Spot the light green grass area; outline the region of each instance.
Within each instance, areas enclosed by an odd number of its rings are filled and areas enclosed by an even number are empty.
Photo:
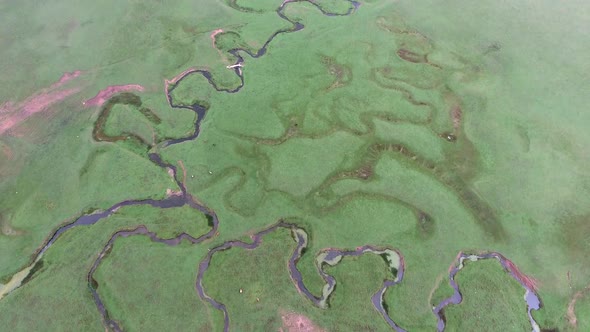
[[[163,198],[168,188],[176,190],[178,186],[167,173],[146,159],[145,155],[140,155],[119,145],[107,143],[93,143],[89,119],[82,115],[71,116],[69,125],[63,126],[60,132],[54,129],[55,136],[39,138],[37,142],[27,142],[26,146],[31,150],[25,160],[36,160],[22,165],[18,177],[10,179],[3,183],[0,207],[7,223],[19,233],[13,236],[0,235],[0,246],[3,252],[14,253],[9,255],[0,255],[0,276],[7,277],[27,263],[34,252],[53,231],[59,225],[71,221],[81,214],[97,209],[105,209],[120,201],[131,199],[154,198]]]
[[[184,109],[171,109],[166,99],[161,92],[157,94],[141,96],[141,106],[127,105],[118,104],[113,107],[110,112],[104,126],[104,134],[111,136],[125,136],[131,134],[138,136],[142,141],[151,146],[155,145],[166,139],[182,138],[190,135],[194,130],[194,123],[196,120],[196,114],[190,110]]]
[[[326,268],[325,271],[336,278],[337,284],[336,289],[330,299],[330,314],[334,316],[338,320],[349,315],[351,311],[355,311],[353,315],[339,327],[340,330],[385,331],[390,329],[383,317],[377,311],[374,307],[371,301],[371,297],[382,287],[382,281],[386,279],[391,280],[393,279],[391,272],[382,257],[377,255],[368,253],[358,257],[344,257],[342,261],[334,267]],[[386,308],[390,311],[395,311],[395,308]],[[315,319],[321,321],[319,317]],[[334,330],[338,330],[337,326]]]
[[[111,111],[111,113],[105,125],[104,133],[109,136],[125,136],[131,133],[138,136],[141,140],[149,143],[150,144],[155,144],[155,134],[152,127],[154,123],[150,121],[137,109],[130,105],[115,105]]]
[[[230,329],[235,330],[253,331],[260,330],[275,330],[281,326],[280,321],[281,310],[293,310],[298,311],[307,307],[305,299],[297,294],[295,287],[290,280],[287,265],[288,260],[295,248],[295,243],[292,239],[288,230],[280,229],[274,233],[264,236],[262,245],[254,250],[245,250],[241,248],[233,248],[227,251],[218,252],[213,256],[210,269],[205,275],[203,285],[208,295],[220,302],[226,304],[230,319]],[[237,278],[228,278],[232,274]]]
[[[391,276],[383,259],[377,255],[368,254],[355,258],[346,257],[335,267],[326,269],[327,273],[332,274],[337,280],[337,287],[333,294],[330,309],[322,309],[315,307],[302,295],[298,294],[286,268],[295,245],[289,230],[281,228],[263,237],[262,245],[252,250],[234,248],[214,254],[210,269],[205,275],[203,284],[209,295],[227,306],[230,318],[230,329],[242,331],[276,331],[282,326],[281,317],[287,313],[294,313],[306,316],[322,328],[333,330],[352,330],[375,331],[387,330],[388,326],[372,305],[371,297],[381,286],[382,280]],[[240,276],[238,278],[227,278],[227,274]],[[353,307],[355,314],[349,315]]]
[[[450,297],[454,294],[454,290],[450,284],[449,285],[448,275],[440,274],[440,282],[437,287],[432,289],[432,295],[430,303],[434,309],[442,301]]]
[[[576,302],[575,311],[576,316],[577,320],[577,324],[578,331],[582,331],[590,329],[590,298],[587,294],[589,293],[587,291],[585,296]]]
[[[207,109],[198,139],[164,147],[163,140],[190,136],[194,132],[195,112],[168,107],[164,83],[190,68],[209,71],[217,89],[235,89],[242,82],[228,66],[237,60],[228,51],[238,47],[256,52],[274,32],[293,28],[275,12],[282,2],[245,0],[158,2],[75,2],[65,0],[43,3],[0,2],[0,86],[0,126],[27,108],[20,104],[50,90],[64,72],[82,71],[66,88],[77,89],[68,99],[47,107],[0,135],[0,284],[31,262],[34,253],[58,226],[87,213],[129,199],[164,198],[168,190],[180,190],[169,172],[149,160],[147,152],[160,154],[163,160],[178,167],[177,180],[186,180],[187,191],[220,218],[215,238],[201,245],[169,247],[138,237],[119,240],[96,274],[108,311],[127,330],[197,329],[218,330],[222,325],[220,313],[198,298],[194,286],[198,264],[208,250],[228,240],[241,239],[283,218],[307,230],[310,245],[298,264],[308,289],[319,295],[323,283],[313,262],[318,252],[329,247],[352,249],[367,244],[397,248],[406,260],[405,280],[388,290],[384,298],[394,322],[410,331],[434,330],[437,324],[431,308],[449,294],[447,269],[459,251],[496,251],[511,259],[526,274],[538,280],[543,309],[533,314],[543,329],[567,329],[566,312],[573,291],[585,288],[590,277],[588,249],[590,204],[589,133],[587,63],[590,7],[581,0],[564,3],[544,1],[513,3],[490,1],[365,1],[349,16],[326,16],[318,9],[337,14],[347,13],[352,4],[343,0],[286,3],[283,13],[306,28],[277,35],[261,58],[252,58],[242,51],[244,86],[238,93],[219,92],[198,72],[170,86],[173,104],[186,106],[198,103]],[[330,310],[318,309],[296,292],[285,265],[296,244],[285,230],[267,235],[263,244],[256,250],[233,249],[215,254],[204,283],[207,293],[228,305],[233,330],[242,331],[286,329],[280,317],[291,311],[305,315],[326,330],[388,330],[386,323],[372,307],[368,294],[382,282],[384,263],[372,255],[347,260],[330,269],[339,281]],[[190,209],[125,208],[95,225],[70,229],[43,255],[43,266],[27,284],[0,300],[0,324],[12,330],[103,329],[86,283],[86,273],[113,231],[147,222],[148,228],[168,238],[184,231],[196,236],[209,230],[206,218]],[[468,264],[457,276],[465,301],[446,310],[449,330],[484,330],[506,323],[502,330],[529,329],[522,295],[524,290],[491,260]],[[140,84],[144,91],[134,91],[143,105],[116,105],[105,120],[105,136],[135,136],[144,141],[94,142],[93,130],[102,108],[85,106],[81,103],[111,85]],[[587,304],[587,298],[576,308],[581,329]]]
[[[206,216],[199,211],[187,205],[181,207],[166,209],[153,208],[153,207],[136,206],[124,207],[117,211],[115,215],[117,220],[142,221],[149,223],[148,230],[155,233],[161,238],[168,239],[176,237],[184,233],[196,238],[208,232],[210,227]]]
[[[343,133],[338,133],[321,139],[293,139],[275,148],[264,149],[270,160],[270,171],[268,177],[270,190],[279,190],[295,196],[301,196],[309,193],[318,183],[322,183],[333,170],[346,163],[348,159],[354,158],[353,153],[357,151],[362,143],[357,137]],[[330,155],[331,159],[325,159],[325,155]]]
[[[0,99],[21,100],[37,90],[49,85],[58,79],[64,71],[83,70],[88,71],[88,78],[95,87],[94,93],[109,84],[142,84],[160,90],[163,78],[171,78],[188,67],[197,64],[217,68],[226,73],[224,60],[211,46],[210,33],[219,28],[242,31],[257,36],[258,42],[265,40],[274,31],[285,24],[274,12],[256,16],[263,20],[252,20],[253,15],[229,9],[222,2],[210,1],[201,4],[190,1],[177,2],[173,5],[156,2],[139,3],[110,1],[98,3],[61,1],[57,3],[31,4],[2,3],[1,8],[3,13],[2,30],[8,32],[1,40],[0,66],[6,70],[1,79]],[[88,89],[88,97],[93,97],[92,89]]]
[[[506,272],[496,260],[488,259],[475,262],[466,262],[465,266],[457,275],[455,279],[459,286],[464,300],[458,305],[451,305],[445,308],[444,312],[446,317],[447,325],[446,331],[496,331],[500,330],[521,331],[531,331],[531,326],[527,317],[527,308],[524,299],[525,290],[519,283]]]
[[[214,94],[216,90],[202,74],[198,72],[195,72],[182,79],[181,84],[171,85],[170,84],[169,91],[173,104],[176,105],[186,106],[190,107],[197,104],[207,108],[210,107],[208,100],[210,100],[212,94]],[[240,83],[236,79],[236,85]]]
[[[113,215],[91,226],[82,226],[76,227],[63,234],[42,257],[42,267],[24,286],[10,294],[0,302],[0,311],[4,313],[0,318],[0,324],[13,331],[50,330],[70,331],[79,330],[81,326],[86,330],[104,330],[101,325],[101,317],[94,303],[87,281],[87,275],[97,257],[114,232],[121,229],[133,229],[140,225],[145,225],[150,231],[158,231],[162,237],[189,231],[195,237],[205,233],[208,229],[205,218],[185,207],[162,210],[142,206],[122,208]],[[190,249],[183,245],[179,251],[186,251]],[[201,321],[205,321],[207,317],[203,317]],[[203,306],[198,309],[203,312]],[[37,319],[29,319],[33,316]]]
[[[195,270],[199,261],[206,253],[205,247],[190,245],[186,242],[176,247],[170,247],[164,244],[155,244],[146,237],[137,236],[116,241],[110,254],[99,267],[94,275],[99,284],[99,292],[111,318],[119,322],[120,327],[127,331],[158,331],[169,330],[186,331],[191,330],[218,331],[223,327],[215,325],[213,310],[199,300],[197,293],[193,291],[195,286]],[[180,225],[187,226],[186,220]]]
[[[504,254],[513,259],[518,258],[521,268],[539,279],[543,285],[540,290],[547,314],[543,326],[549,328],[564,324],[562,317],[568,301],[567,271],[580,277],[574,287],[583,288],[589,279],[587,257],[580,261],[570,256],[568,247],[579,242],[563,241],[561,224],[579,215],[586,215],[589,210],[588,182],[590,178],[586,165],[590,162],[586,141],[590,139],[585,128],[590,121],[588,114],[580,111],[589,101],[589,95],[581,92],[589,86],[580,73],[588,71],[589,64],[580,58],[590,50],[590,43],[579,42],[588,38],[587,24],[590,13],[585,1],[575,1],[562,5],[548,1],[522,3],[521,7],[497,6],[495,2],[487,1],[478,4],[456,1],[444,4],[428,1],[417,4],[403,0],[397,8],[409,24],[426,34],[444,48],[477,58],[483,70],[472,84],[455,84],[453,88],[475,93],[485,98],[486,110],[467,114],[466,130],[481,154],[486,170],[480,174],[475,184],[481,194],[489,199],[496,209],[504,214],[505,224],[514,241],[502,247]],[[588,235],[587,230],[580,230],[578,234]],[[465,17],[465,11],[473,14]]]

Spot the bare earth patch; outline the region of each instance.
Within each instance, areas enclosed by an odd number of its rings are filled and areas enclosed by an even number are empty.
[[[278,330],[281,332],[325,332],[325,330],[320,328],[313,323],[310,319],[303,315],[291,312],[282,312],[281,315],[283,326]]]

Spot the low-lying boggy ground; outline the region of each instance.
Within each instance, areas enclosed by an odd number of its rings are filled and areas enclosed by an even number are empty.
[[[526,274],[536,278],[543,309],[532,314],[542,328],[569,328],[573,311],[583,329],[584,298],[570,311],[572,292],[585,288],[590,277],[584,266],[589,174],[585,132],[589,119],[578,111],[586,104],[583,75],[588,66],[572,54],[586,54],[584,12],[585,4],[523,4],[508,6],[490,1],[470,5],[461,0],[448,5],[404,1],[227,1],[187,4],[127,3],[114,12],[110,3],[72,5],[65,1],[51,8],[13,3],[0,5],[9,19],[0,21],[14,33],[0,40],[0,66],[5,67],[0,93],[0,227],[0,266],[1,285],[21,269],[25,286],[8,293],[0,302],[4,324],[14,330],[100,328],[135,330],[184,328],[291,331],[298,326],[310,330],[436,330],[438,322],[432,308],[449,296],[447,268],[458,252],[502,252]],[[445,309],[449,329],[486,329],[501,315],[509,318],[507,329],[527,326],[522,293],[502,270],[485,262],[471,263],[457,277],[465,302]],[[403,280],[387,288],[382,302],[392,326],[371,299],[393,272],[380,256],[344,257],[336,266],[324,268],[338,283],[323,310],[303,289],[320,298],[325,282],[315,259],[329,248],[353,251],[366,245],[394,249],[403,257]],[[289,264],[299,239],[284,228],[255,237],[278,220],[287,220],[307,232],[306,246],[296,264],[303,284],[294,283]],[[234,239],[242,239],[253,248],[210,252]],[[486,306],[501,293],[506,305],[491,313]],[[207,214],[189,225],[192,215],[166,213],[184,210]],[[79,217],[99,209],[105,218]],[[212,298],[225,304],[228,311],[216,310]],[[147,205],[117,209],[120,202]],[[58,228],[75,220],[81,226]],[[147,259],[162,265],[140,264]],[[56,11],[64,21],[52,20]],[[200,269],[211,258],[207,272]],[[172,283],[173,270],[181,276]]]

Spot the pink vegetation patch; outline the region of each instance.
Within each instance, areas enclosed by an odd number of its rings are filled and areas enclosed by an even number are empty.
[[[218,30],[214,30],[211,34],[210,37],[212,41],[213,45],[214,49],[215,47],[215,39],[216,35],[217,35],[224,32],[223,29],[216,29]]]
[[[283,326],[280,330],[282,332],[326,332],[317,326],[308,318],[306,316],[290,312],[281,314]]]
[[[455,130],[458,130],[461,124],[462,115],[462,111],[460,106],[458,105],[456,105],[452,108],[451,113],[451,117],[453,122],[453,126]]]
[[[53,85],[62,85],[78,77],[82,74],[82,72],[78,70],[70,73],[64,73],[58,82]]]
[[[72,88],[70,89],[50,92],[46,93],[42,93],[29,99],[21,106],[21,110],[24,115],[28,116],[41,111],[56,103],[57,103],[78,92],[82,89],[78,88]]]
[[[121,92],[138,91],[144,91],[144,87],[140,85],[134,84],[127,85],[118,85],[110,86],[102,90],[94,97],[83,102],[83,105],[87,107],[98,106],[102,105],[109,99],[114,95]]]
[[[535,293],[538,289],[538,281],[533,278],[528,276],[521,272],[518,268],[511,260],[507,259],[505,261],[506,265],[510,271],[512,271],[517,278],[521,280],[524,285],[531,290],[535,291]]]
[[[20,103],[16,104],[10,101],[6,102],[0,106],[0,134],[2,134],[19,124],[34,114],[38,113],[47,109],[51,106],[62,101],[72,95],[81,91],[82,87],[63,89],[63,85],[81,75],[81,71],[75,71],[71,73],[65,73],[57,82],[46,88],[39,91]]]
[[[224,30],[222,29],[216,29],[218,30],[214,30],[211,34],[210,37],[212,41],[212,47],[217,50],[221,58],[225,59],[225,58],[222,53],[216,46],[216,36],[219,34],[224,32]]]

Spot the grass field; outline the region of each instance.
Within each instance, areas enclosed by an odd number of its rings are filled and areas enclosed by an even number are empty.
[[[158,233],[162,237],[170,237],[186,232],[196,237],[209,231],[206,219],[199,213],[187,207],[160,210],[155,208],[139,206],[122,208],[112,216],[91,226],[81,226],[73,228],[56,241],[54,246],[41,258],[42,265],[24,286],[5,297],[0,303],[0,311],[4,313],[0,318],[0,324],[13,331],[50,330],[75,331],[83,327],[84,330],[102,330],[101,321],[88,286],[87,275],[98,255],[113,233],[120,229],[131,229],[143,224],[150,230]],[[161,260],[162,264],[181,263],[166,256],[166,245],[152,245],[156,251],[150,260]],[[191,257],[198,262],[200,250],[187,246],[185,242],[177,250],[191,252],[185,259]],[[196,310],[196,314],[206,315],[206,308],[197,301],[190,310]],[[130,287],[133,282],[133,275],[127,275],[131,280],[123,280],[119,287]],[[105,275],[99,270],[98,278],[99,284],[105,278],[113,278],[115,276]],[[112,264],[117,264],[118,241],[113,249],[114,255]],[[113,306],[113,317],[127,322],[119,317],[118,306]],[[138,252],[126,249],[125,255],[140,256]],[[196,294],[189,292],[182,292],[192,295],[189,299],[197,300]],[[156,277],[163,277],[163,270],[158,270]],[[30,317],[51,317],[51,319],[30,319]],[[148,278],[147,270],[138,277]],[[120,242],[124,243],[138,240],[131,238]],[[172,296],[170,306],[178,300]],[[139,257],[134,263],[142,262]],[[131,267],[128,261],[125,266]],[[151,266],[148,262],[147,269]]]
[[[161,199],[186,192],[220,219],[213,239],[194,245],[165,246],[140,235],[117,240],[94,274],[105,309],[124,330],[222,330],[223,315],[198,296],[195,287],[198,266],[209,250],[230,240],[243,240],[283,218],[307,230],[309,245],[297,265],[307,288],[318,296],[324,284],[315,264],[316,255],[326,248],[353,249],[367,244],[398,249],[406,262],[404,280],[386,291],[384,301],[392,320],[408,331],[436,331],[432,306],[451,294],[447,270],[459,251],[493,251],[502,253],[538,282],[543,309],[532,313],[542,329],[574,329],[566,315],[573,294],[587,286],[590,277],[587,240],[590,236],[590,160],[587,105],[588,39],[590,7],[580,0],[560,5],[547,1],[512,4],[494,2],[364,0],[358,7],[346,0],[298,2],[235,0],[196,2],[73,2],[64,0],[49,4],[5,2],[0,7],[0,46],[0,252],[0,287],[34,260],[35,254],[59,226],[126,200]],[[345,259],[326,270],[338,281],[328,309],[317,308],[296,290],[286,265],[297,244],[285,228],[266,234],[260,247],[250,250],[235,248],[215,253],[203,280],[206,293],[227,306],[232,331],[289,330],[296,319],[327,331],[389,330],[389,326],[370,302],[388,272],[382,259],[374,254]],[[104,330],[87,282],[88,271],[114,232],[142,225],[166,239],[185,232],[197,237],[208,232],[212,226],[204,215],[186,206],[181,208],[126,207],[94,225],[75,227],[57,239],[22,287],[0,299],[0,324],[14,330]],[[465,300],[445,310],[448,330],[504,330],[530,330],[521,286],[492,259],[469,264],[456,276]],[[167,146],[166,141],[192,136],[197,118],[192,110],[170,107],[166,90],[173,105],[187,107],[198,104],[206,109],[198,138]],[[580,332],[587,326],[588,296],[575,306]],[[255,54],[273,36],[263,56],[252,58],[239,48]],[[160,167],[153,159],[156,154],[174,168]],[[239,69],[227,69],[238,60],[242,57]]]
[[[95,274],[95,279],[100,283],[99,292],[109,312],[111,318],[116,320],[124,330],[135,331],[190,330],[202,331],[219,330],[220,326],[215,325],[210,308],[201,303],[194,289],[194,275],[195,267],[206,251],[203,246],[192,246],[185,242],[177,247],[169,247],[163,244],[155,245],[147,238],[138,236],[117,241],[110,255],[99,268]]]
[[[577,317],[578,327],[578,331],[582,331],[590,328],[590,319],[588,319],[590,312],[590,300],[587,295],[576,303],[575,313]]]
[[[446,331],[495,331],[500,330],[523,331],[530,331],[531,327],[526,314],[526,304],[523,298],[524,288],[506,272],[496,260],[489,259],[479,261],[474,263],[468,262],[455,279],[459,286],[464,300],[458,305],[450,306],[445,309],[447,324]]]
[[[235,248],[213,255],[212,264],[205,276],[204,285],[211,297],[226,305],[231,319],[230,326],[232,330],[255,331],[271,331],[279,329],[282,325],[281,316],[285,316],[288,312],[306,316],[323,328],[333,330],[350,330],[381,331],[389,328],[383,319],[371,304],[371,296],[380,288],[382,279],[391,278],[381,256],[367,254],[356,258],[344,258],[342,262],[326,271],[337,279],[337,288],[330,300],[330,309],[324,310],[314,307],[304,298],[298,294],[285,267],[295,247],[295,243],[286,229],[280,229],[265,236],[262,243],[258,248],[251,250]],[[228,271],[240,277],[234,278],[226,278]],[[355,316],[349,316],[352,305],[355,309]]]

